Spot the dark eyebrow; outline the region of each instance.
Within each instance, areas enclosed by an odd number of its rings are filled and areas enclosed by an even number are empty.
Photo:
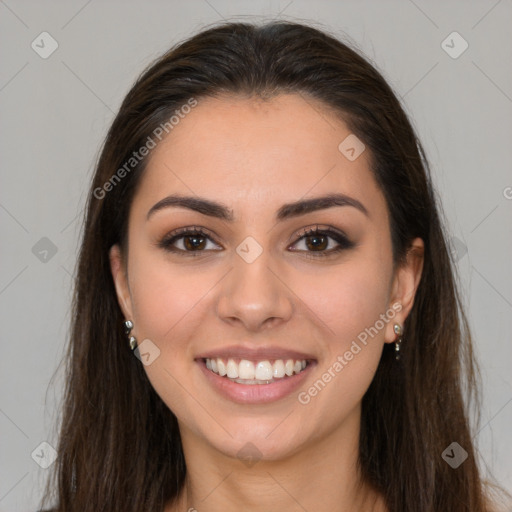
[[[341,194],[331,194],[323,196],[299,201],[282,205],[278,210],[276,214],[276,220],[281,221],[306,214],[312,212],[337,206],[351,206],[359,210],[367,216],[369,216],[368,211],[361,202],[351,197]],[[196,211],[204,215],[217,218],[225,221],[234,222],[234,214],[232,209],[223,204],[205,199],[191,196],[182,196],[174,194],[166,197],[158,202],[148,211],[147,220],[156,212],[165,208],[172,207],[181,207]]]

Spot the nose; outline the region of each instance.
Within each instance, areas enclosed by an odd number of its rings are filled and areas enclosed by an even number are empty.
[[[243,326],[247,331],[256,332],[288,322],[293,312],[293,293],[285,281],[286,277],[279,270],[269,254],[265,249],[254,261],[250,262],[236,254],[233,259],[233,268],[224,279],[217,303],[217,315],[222,321]]]

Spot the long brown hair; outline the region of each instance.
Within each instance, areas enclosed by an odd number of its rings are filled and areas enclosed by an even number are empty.
[[[138,359],[129,350],[109,265],[109,249],[118,242],[125,253],[127,246],[127,222],[131,202],[147,162],[145,158],[128,169],[125,164],[174,113],[191,101],[224,93],[269,98],[282,92],[295,93],[320,101],[347,124],[372,154],[372,171],[387,201],[395,266],[403,262],[411,241],[420,236],[425,242],[425,258],[423,272],[412,311],[405,323],[401,362],[394,361],[391,345],[386,345],[374,379],[363,399],[358,463],[364,479],[381,492],[390,511],[397,512],[480,512],[489,511],[470,432],[469,399],[477,400],[477,373],[468,325],[460,303],[455,274],[424,152],[398,99],[378,71],[354,50],[326,32],[310,26],[281,20],[259,25],[233,22],[210,27],[171,49],[144,71],[125,98],[105,140],[89,194],[81,247],[77,267],[71,333],[68,346],[66,384],[57,458],[44,501],[54,498],[59,512],[162,511],[165,503],[180,493],[187,472],[176,418],[154,391]],[[442,453],[454,440],[467,452],[468,458],[455,470],[443,459]],[[124,167],[121,179],[112,178]]]

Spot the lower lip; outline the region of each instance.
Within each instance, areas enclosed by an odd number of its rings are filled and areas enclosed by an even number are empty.
[[[298,389],[315,365],[315,362],[308,363],[305,369],[298,374],[278,379],[274,382],[267,384],[258,384],[248,385],[235,382],[226,377],[222,377],[207,368],[204,360],[196,360],[197,363],[209,382],[215,389],[219,393],[232,401],[243,404],[258,404],[276,401],[291,394]]]

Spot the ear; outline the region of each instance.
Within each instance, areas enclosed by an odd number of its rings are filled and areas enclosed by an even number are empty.
[[[119,305],[126,319],[133,319],[131,297],[128,282],[126,267],[119,246],[117,245],[112,246],[109,252],[110,266],[116,290]]]
[[[393,329],[395,323],[399,323],[402,327],[413,306],[415,296],[422,274],[424,259],[424,243],[421,238],[417,238],[412,241],[406,255],[406,261],[401,266],[397,268],[393,279],[390,306],[397,312],[392,321],[387,324],[385,339],[387,343],[392,343],[397,339]]]

